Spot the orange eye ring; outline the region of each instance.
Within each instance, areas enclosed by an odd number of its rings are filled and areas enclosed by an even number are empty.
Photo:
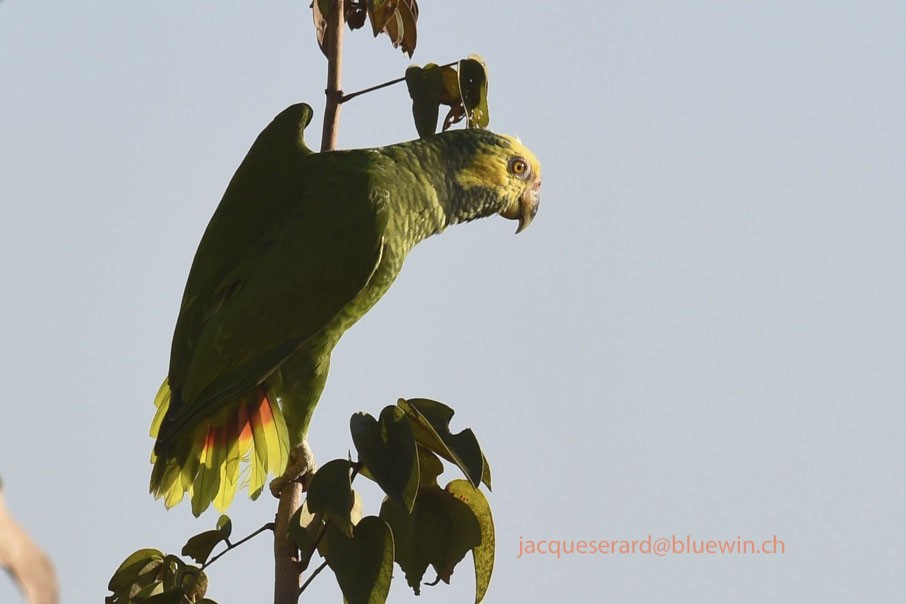
[[[521,157],[515,157],[510,160],[508,167],[509,171],[520,178],[526,179],[530,175],[531,169],[527,161]]]

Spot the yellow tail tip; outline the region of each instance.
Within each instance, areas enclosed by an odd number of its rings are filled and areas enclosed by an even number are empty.
[[[212,505],[222,513],[229,507],[240,487],[245,487],[250,497],[255,500],[261,493],[269,475],[279,476],[284,470],[288,459],[289,441],[285,422],[279,405],[260,387],[253,393],[220,408],[212,415],[176,431],[165,455],[151,454],[152,469],[150,491],[155,498],[162,499],[168,509],[177,505],[188,495],[191,501],[193,514],[198,516]],[[170,391],[166,379],[155,399],[157,410],[149,432],[156,439],[170,403]]]

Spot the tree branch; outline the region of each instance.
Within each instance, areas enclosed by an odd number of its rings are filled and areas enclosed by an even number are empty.
[[[274,604],[297,604],[299,598],[302,578],[302,567],[299,550],[295,543],[289,538],[288,531],[290,521],[302,504],[305,486],[298,481],[294,481],[284,487],[281,492],[274,532],[275,578]],[[321,152],[336,149],[340,113],[343,36],[345,23],[345,0],[334,0],[331,12],[327,17],[328,69],[325,110],[321,142]]]
[[[57,604],[59,597],[57,578],[51,561],[38,547],[7,511],[0,485],[0,568],[7,570],[24,595],[28,604]]]
[[[345,21],[345,0],[335,0],[335,4],[331,13],[328,18],[326,37],[328,42],[328,72],[325,109],[321,143],[321,152],[335,149],[337,144],[340,108],[342,96],[341,86],[343,37]]]
[[[302,504],[304,489],[301,483],[295,481],[286,485],[281,492],[274,531],[275,575],[274,604],[297,604],[298,600],[301,581],[302,569],[299,552],[295,543],[288,537],[289,522]]]

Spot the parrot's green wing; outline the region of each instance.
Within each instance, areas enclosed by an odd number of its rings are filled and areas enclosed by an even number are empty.
[[[278,236],[249,252],[213,293],[199,292],[197,298],[207,311],[187,365],[170,376],[171,389],[166,403],[177,403],[158,422],[155,470],[152,474],[152,492],[166,497],[167,505],[176,505],[186,490],[193,493],[193,512],[200,513],[212,500],[221,510],[229,504],[238,483],[240,459],[249,455],[253,476],[249,490],[255,495],[260,492],[266,473],[281,474],[285,465],[288,441],[279,406],[260,385],[282,362],[327,326],[365,286],[381,259],[383,218],[376,204],[318,197],[317,192],[309,190],[305,203]]]
[[[235,493],[240,460],[248,455],[251,469],[250,492],[260,492],[266,473],[282,473],[289,444],[278,404],[260,387],[263,381],[287,358],[330,324],[367,284],[381,258],[386,219],[386,195],[371,193],[365,171],[336,154],[311,154],[301,142],[300,122],[279,117],[260,135],[230,185],[199,246],[187,284],[174,337],[169,376],[158,397],[158,413],[151,431],[157,438],[151,484],[152,493],[164,497],[168,506],[178,503],[186,490],[193,493],[193,511],[199,513],[212,501],[223,509]]]
[[[185,368],[182,390],[183,399],[200,408],[195,412],[208,413],[203,408],[238,395],[260,384],[281,362],[322,329],[364,288],[380,259],[385,220],[378,201],[355,196],[331,197],[329,192],[337,189],[329,185],[299,192],[287,191],[288,198],[305,197],[293,210],[291,217],[276,236],[265,235],[260,245],[241,259],[213,293],[199,292],[200,304],[206,309],[201,329],[193,346],[193,354]]]
[[[313,154],[304,141],[304,130],[311,121],[313,111],[306,103],[300,103],[289,107],[276,116],[257,138],[231,180],[217,209],[213,215],[197,251],[185,290],[173,340],[169,372],[171,379],[178,386],[194,352],[194,346],[203,328],[205,315],[223,292],[219,290],[230,271],[239,263],[248,250],[260,244],[263,235],[275,233],[284,217],[287,196],[281,193],[287,185],[286,176],[305,158]]]

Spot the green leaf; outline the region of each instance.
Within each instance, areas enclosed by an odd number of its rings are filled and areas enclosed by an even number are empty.
[[[468,552],[481,543],[481,529],[478,519],[467,505],[446,491],[440,489],[423,491],[423,507],[419,515],[419,531],[421,535],[423,525],[433,523],[449,532],[444,539],[432,542],[432,549],[429,553],[429,558],[440,579],[449,584],[454,568],[465,556]],[[426,537],[430,531],[425,531]]]
[[[218,530],[222,533],[225,540],[228,540],[231,535],[232,525],[229,516],[222,514],[218,519],[216,526]]]
[[[475,573],[476,591],[475,604],[479,604],[486,593],[493,570],[495,550],[495,533],[492,515],[489,503],[481,491],[464,480],[455,480],[446,485],[446,491],[468,506],[479,523],[481,539],[480,545],[475,546],[472,550]]]
[[[417,443],[457,465],[475,487],[480,483],[484,474],[484,457],[474,433],[469,428],[453,435],[449,429],[449,424],[454,414],[453,410],[442,403],[427,399],[400,399],[397,404],[407,414]]]
[[[390,527],[393,535],[394,545],[394,559],[405,574],[407,582],[417,596],[419,595],[422,578],[429,565],[429,559],[419,548],[416,542],[416,535],[418,531],[416,513],[410,513],[389,498],[384,498],[379,515]]]
[[[396,561],[404,572],[408,583],[416,595],[420,595],[420,585],[429,564],[434,567],[440,579],[448,583],[454,568],[464,557],[466,553],[476,547],[481,541],[481,529],[479,521],[469,507],[453,495],[437,486],[420,488],[412,514],[388,498],[383,502],[380,514],[392,529],[394,540]]]
[[[188,565],[177,556],[164,554],[156,549],[144,549],[131,554],[118,568],[108,586],[113,595],[105,597],[105,602],[109,604],[127,604],[153,602],[160,604],[175,602],[182,604],[192,604],[202,599],[207,588],[207,577],[200,568]]]
[[[489,121],[489,111],[487,101],[487,94],[488,82],[486,65],[483,59],[478,55],[473,54],[459,62],[459,87],[464,108],[468,117],[468,127],[473,128],[487,128]]]
[[[209,530],[195,535],[188,540],[181,550],[181,554],[191,558],[200,564],[204,564],[210,556],[213,550],[224,539],[220,530]]]
[[[368,469],[370,474],[386,494],[408,510],[412,508],[418,488],[419,470],[415,439],[410,425],[403,410],[394,406],[387,406],[382,410],[379,420],[375,420],[371,415],[363,413],[354,414],[349,422],[354,443],[359,455],[359,459]]]
[[[377,37],[384,29],[396,10],[397,6],[399,0],[367,0],[367,12],[372,25],[373,36]]]
[[[450,65],[446,65],[440,68],[443,81],[443,86],[441,98],[441,103],[448,106],[461,105],[462,103],[459,81],[459,75],[456,67]]]
[[[418,446],[417,450],[418,454],[419,472],[419,487],[438,487],[437,477],[443,472],[443,464],[437,456],[437,455],[422,446]]]
[[[164,586],[158,582],[146,586],[138,591],[130,597],[126,598],[123,602],[145,602],[149,597],[164,593]]]
[[[490,491],[492,491],[491,476],[491,469],[489,463],[482,452],[483,466],[483,470],[482,481],[488,489]]]
[[[195,602],[203,598],[207,590],[208,584],[208,579],[204,572],[200,569],[193,566],[188,566],[185,571],[180,582],[181,588],[190,602]]]
[[[367,5],[368,16],[372,26],[372,32],[376,38],[382,31],[388,35],[394,48],[400,48],[411,57],[417,44],[417,31],[418,7],[416,0],[368,0]]]
[[[183,575],[187,566],[183,560],[173,554],[167,554],[164,559],[164,571],[161,580],[164,590],[171,590],[181,585]]]
[[[164,554],[159,550],[147,548],[139,550],[128,556],[114,573],[108,584],[108,589],[116,594],[122,592],[128,593],[133,584],[137,583],[143,585],[151,583],[159,573],[164,559]]]
[[[176,589],[156,594],[146,599],[140,601],[144,604],[184,604],[186,601],[186,596],[182,589]],[[140,600],[136,599],[137,603]],[[188,601],[193,602],[193,600]]]
[[[313,514],[323,513],[325,517],[332,521],[332,525],[337,527],[347,536],[352,535],[352,525],[351,513],[355,500],[351,487],[350,471],[351,465],[348,460],[334,459],[323,466],[313,475],[307,497],[308,510]]]
[[[117,571],[110,583],[109,587],[114,594],[105,598],[106,604],[217,604],[204,598],[208,583],[206,575],[200,568],[186,564],[176,556],[163,554],[157,550],[146,549],[136,552],[128,557]]]
[[[437,113],[441,104],[451,107],[444,120],[442,130],[444,131],[468,116],[468,128],[486,128],[489,123],[489,113],[487,99],[488,82],[486,65],[479,55],[472,54],[467,58],[459,61],[456,68],[449,66],[438,67],[433,64],[428,64],[422,69],[415,66],[408,69],[406,75],[407,84],[413,103],[413,113],[420,136],[428,136],[422,132],[433,133],[436,129]],[[440,71],[439,83],[433,71]]]
[[[200,564],[204,565],[207,561],[215,547],[221,542],[228,542],[232,527],[230,518],[226,515],[221,515],[218,519],[215,530],[211,530],[200,533],[190,538],[182,548],[181,553],[184,556],[188,556]]]
[[[406,71],[406,82],[410,97],[413,101],[412,110],[415,123],[419,136],[423,138],[431,135],[436,132],[440,106],[444,91],[444,80],[442,71],[436,64],[430,63],[423,68],[416,66],[409,67]]]
[[[381,604],[386,601],[391,582],[394,553],[394,541],[389,527],[381,518],[370,516],[362,519],[356,526],[352,538],[348,537],[332,525],[329,526],[326,538],[328,542],[328,563],[334,572],[345,599],[350,604]]]
[[[453,538],[454,524],[449,512],[442,499],[436,494],[444,492],[439,488],[422,489],[415,514],[416,520],[416,529],[415,536],[416,546],[419,556],[435,567],[444,566],[447,558],[446,551]]]

